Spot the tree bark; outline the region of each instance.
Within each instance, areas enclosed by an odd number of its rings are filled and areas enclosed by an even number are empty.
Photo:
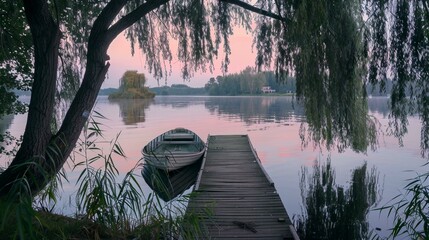
[[[51,124],[53,113],[53,105],[56,89],[58,58],[58,52],[61,34],[59,28],[50,15],[47,3],[42,0],[24,0],[24,4],[26,17],[31,30],[34,46],[34,78],[32,86],[32,92],[30,101],[27,121],[22,144],[10,166],[0,176],[0,197],[9,192],[13,183],[20,179],[29,171],[26,170],[38,171],[33,163],[44,165],[46,164],[45,152],[51,138]],[[37,181],[33,184],[37,185]]]
[[[64,165],[75,145],[94,105],[99,91],[104,80],[109,67],[107,52],[109,46],[117,35],[149,12],[169,1],[149,0],[112,26],[112,22],[128,0],[111,0],[95,20],[88,42],[87,65],[82,83],[73,101],[57,134],[52,137],[51,126],[57,77],[58,53],[61,34],[58,26],[53,20],[45,0],[24,0],[27,19],[33,36],[35,56],[35,73],[27,123],[22,144],[16,156],[8,168],[0,176],[0,197],[9,194],[12,198],[25,194],[30,197],[34,197],[51,181]],[[15,187],[16,196],[10,193]]]

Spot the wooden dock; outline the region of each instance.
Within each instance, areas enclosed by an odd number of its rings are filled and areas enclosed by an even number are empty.
[[[208,137],[208,149],[205,154],[201,169],[194,190],[195,196],[191,198],[185,214],[196,214],[202,219],[201,224],[205,231],[199,239],[298,239],[295,230],[276,190],[274,184],[264,170],[256,153],[253,148],[247,135],[222,135]]]

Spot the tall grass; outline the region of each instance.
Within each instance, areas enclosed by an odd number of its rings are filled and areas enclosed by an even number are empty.
[[[45,159],[38,157],[33,158],[20,164],[15,165],[14,168],[23,169],[22,176],[15,179],[8,194],[0,199],[0,238],[9,239],[40,239],[41,235],[38,228],[41,224],[41,220],[35,209],[39,208],[45,210],[46,202],[56,202],[56,197],[57,189],[62,186],[62,179],[66,177],[63,170],[55,177],[39,195],[33,198],[32,195],[31,185],[37,184],[37,179],[34,178],[33,172],[35,171],[39,172],[42,177],[49,178],[50,175],[47,170],[43,168],[41,164]],[[59,154],[56,147],[55,146],[47,148],[47,154]],[[17,152],[13,150],[5,155],[12,156]],[[18,143],[16,144],[13,149],[17,149]]]
[[[389,239],[393,239],[399,237],[405,237],[411,239],[429,239],[429,186],[428,182],[429,178],[429,172],[422,174],[418,174],[414,177],[407,180],[407,184],[404,188],[405,192],[399,194],[395,197],[386,205],[377,209],[380,211],[387,211],[388,216],[393,216],[394,220],[394,225],[390,233]],[[428,162],[425,166],[426,168],[429,164]],[[376,239],[381,239],[378,235]]]
[[[77,215],[96,223],[104,229],[104,233],[111,237],[118,238],[138,237],[146,239],[155,239],[172,238],[181,234],[185,230],[180,226],[190,219],[183,217],[187,201],[187,196],[178,198],[175,202],[165,204],[154,193],[144,194],[141,184],[140,170],[143,164],[141,159],[122,177],[115,164],[126,159],[124,151],[119,143],[120,133],[115,138],[109,142],[109,148],[100,148],[97,143],[103,140],[102,124],[96,119],[106,119],[99,113],[95,111],[93,116],[83,130],[82,139],[79,144],[77,154],[84,158],[80,161],[75,161],[74,169],[82,169],[77,181],[78,190],[76,196]],[[101,162],[101,167],[95,168]]]
[[[102,120],[106,117],[95,111],[85,126],[80,139],[71,157],[72,163],[72,171],[80,171],[76,184],[77,189],[75,199],[76,213],[74,217],[69,217],[52,214],[63,186],[63,182],[69,180],[63,169],[38,197],[32,199],[24,192],[29,190],[29,184],[25,178],[18,179],[19,182],[10,194],[18,201],[7,201],[7,199],[1,199],[0,211],[1,223],[0,233],[7,238],[18,239],[68,239],[72,238],[85,239],[101,239],[105,238],[114,239],[174,239],[181,235],[185,239],[191,239],[200,232],[199,217],[189,215],[185,217],[184,214],[189,196],[178,197],[174,202],[166,203],[162,202],[156,194],[151,193],[145,194],[141,184],[143,180],[140,175],[140,169],[143,163],[141,158],[126,174],[121,174],[116,166],[119,161],[126,161],[126,156],[119,142],[120,133],[110,141],[104,140]],[[109,147],[99,147],[106,144],[107,142]],[[53,154],[56,149],[52,149]],[[14,224],[12,228],[10,222]]]
[[[20,178],[15,180],[15,183],[8,195],[0,199],[0,218],[1,223],[0,228],[0,234],[9,236],[9,238],[14,239],[25,239],[25,237],[31,239],[35,239],[36,237],[33,225],[33,222],[37,220],[35,212],[32,206],[32,202],[30,190],[28,182],[25,178]],[[10,223],[14,223],[12,230],[11,228]]]

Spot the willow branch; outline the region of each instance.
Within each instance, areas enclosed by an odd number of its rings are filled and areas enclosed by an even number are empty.
[[[428,5],[426,1],[423,1],[424,13],[424,17],[427,18],[425,19],[429,21],[429,10]]]
[[[90,38],[93,36],[98,35],[98,34],[107,30],[120,11],[125,5],[128,1],[129,0],[112,0],[105,6],[100,14],[97,18],[93,25]]]
[[[288,19],[285,18],[277,14],[267,11],[263,9],[258,8],[245,2],[240,1],[236,0],[219,0],[219,1],[227,3],[241,7],[252,12],[278,20],[284,22],[288,22]]]
[[[150,0],[141,5],[131,12],[123,17],[114,24],[109,28],[107,34],[107,38],[113,41],[114,38],[123,31],[139,20],[148,13],[170,1],[168,0]]]

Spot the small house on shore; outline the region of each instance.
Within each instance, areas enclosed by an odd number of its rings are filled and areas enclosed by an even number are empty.
[[[264,93],[274,93],[277,91],[273,89],[272,90],[270,86],[264,86],[264,88],[263,86],[261,90],[263,94]]]

